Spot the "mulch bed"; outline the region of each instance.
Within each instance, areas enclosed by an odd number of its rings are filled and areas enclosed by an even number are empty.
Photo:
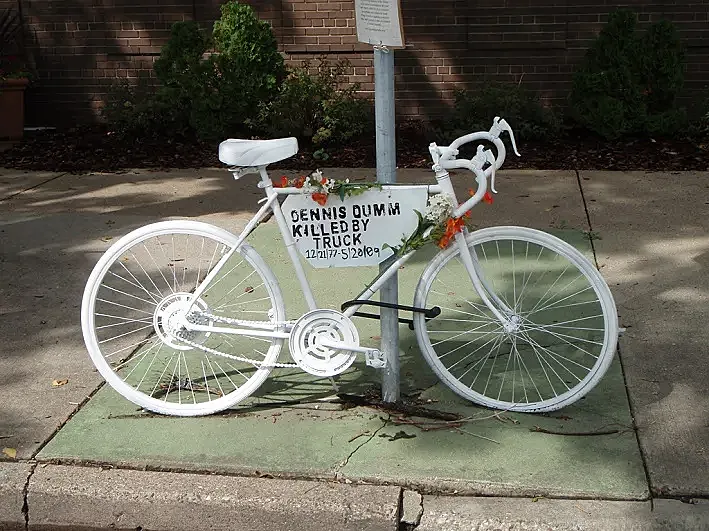
[[[152,168],[156,169],[210,167],[224,166],[218,161],[216,144],[155,138],[137,139],[120,138],[102,126],[88,126],[69,130],[29,132],[23,141],[0,153],[0,167],[31,170],[78,172],[117,172],[132,168]],[[509,152],[504,168],[668,171],[707,170],[709,166],[709,144],[687,140],[656,139],[640,138],[610,142],[599,139],[570,134],[563,138],[545,142],[517,140],[522,157],[518,158]],[[353,142],[344,147],[333,150],[327,160],[315,160],[309,147],[303,147],[298,155],[272,167],[310,170],[319,167],[376,167],[374,140],[370,140]],[[397,139],[397,165],[402,168],[430,166],[427,147],[433,139],[421,134],[402,132]]]

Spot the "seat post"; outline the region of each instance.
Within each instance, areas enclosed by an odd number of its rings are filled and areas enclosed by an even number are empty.
[[[259,175],[261,176],[261,180],[264,186],[265,187],[273,184],[268,173],[266,169],[268,167],[265,165],[261,165],[263,166],[258,166]]]

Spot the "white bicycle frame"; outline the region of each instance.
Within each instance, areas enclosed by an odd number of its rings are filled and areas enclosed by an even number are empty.
[[[437,185],[383,185],[382,189],[419,189],[426,188],[429,195],[448,194],[458,205],[448,169],[468,169],[475,174],[478,187],[475,194],[453,211],[452,217],[459,218],[480,202],[487,191],[487,179],[492,176],[492,190],[496,193],[494,186],[495,171],[503,164],[506,153],[505,146],[498,136],[506,129],[510,134],[515,152],[519,157],[511,130],[505,121],[496,118],[493,126],[489,132],[472,133],[456,140],[447,147],[440,147],[433,144],[429,147],[434,163],[433,168]],[[221,269],[246,240],[252,231],[272,212],[276,220],[308,307],[310,311],[318,309],[312,289],[307,279],[293,238],[278,200],[282,196],[301,194],[302,190],[292,187],[274,188],[265,166],[233,170],[235,180],[248,173],[259,173],[261,180],[258,186],[264,189],[266,194],[265,202],[238,236],[236,245],[225,254],[196,289],[187,314]],[[483,301],[504,327],[509,326],[514,313],[495,293],[483,277],[475,251],[467,246],[466,239],[468,229],[456,234],[454,244],[458,247],[462,261],[475,289]],[[263,322],[237,321],[242,328],[220,327],[190,323],[185,316],[182,324],[190,330],[274,338],[288,338],[294,322]],[[400,267],[408,261],[417,250],[413,250],[393,261],[355,300],[368,301]],[[488,141],[496,146],[497,156],[479,146],[477,154],[472,160],[454,158],[463,144],[479,140]],[[349,319],[363,304],[357,304],[349,307],[343,312]],[[366,351],[371,349],[353,348],[351,350]],[[488,162],[489,168],[482,170]]]

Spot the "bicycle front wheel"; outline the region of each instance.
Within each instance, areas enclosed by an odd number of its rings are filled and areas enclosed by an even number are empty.
[[[609,288],[592,263],[571,245],[545,232],[521,227],[492,227],[469,234],[466,239],[485,289],[508,320],[505,324],[500,322],[473,287],[456,246],[452,246],[438,254],[423,273],[416,290],[414,307],[440,307],[442,314],[428,321],[422,313],[415,314],[414,321],[418,342],[424,357],[441,380],[460,396],[485,406],[499,409],[530,412],[552,411],[573,403],[591,390],[607,371],[617,346],[618,326],[616,308]]]
[[[186,220],[155,223],[133,231],[112,245],[95,266],[85,289],[82,305],[82,326],[85,342],[93,362],[106,381],[123,396],[142,407],[161,414],[188,416],[210,414],[232,406],[250,395],[264,382],[278,358],[284,339],[213,332],[188,332],[180,324],[197,286],[236,243],[236,237],[228,232],[207,224]],[[202,315],[203,324],[225,327],[230,325],[216,322],[214,316],[267,323],[285,321],[285,311],[281,294],[272,272],[253,248],[243,245],[231,256],[192,307]]]

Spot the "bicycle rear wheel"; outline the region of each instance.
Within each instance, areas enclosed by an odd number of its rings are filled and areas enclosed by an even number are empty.
[[[442,313],[428,322],[422,313],[415,314],[414,323],[418,342],[424,357],[441,380],[460,396],[488,407],[507,410],[534,412],[552,411],[573,403],[591,390],[607,371],[617,346],[618,326],[616,308],[608,286],[591,262],[569,244],[547,233],[523,227],[491,227],[467,235],[466,242],[477,258],[480,275],[487,290],[496,295],[512,313],[511,323],[506,327],[496,318],[474,289],[455,245],[437,254],[423,273],[416,290],[414,307],[440,306]]]
[[[96,265],[85,288],[82,305],[82,328],[86,345],[93,362],[106,381],[123,396],[144,408],[158,413],[183,416],[205,415],[225,409],[248,397],[263,383],[277,359],[284,340],[246,335],[236,335],[217,332],[188,332],[181,327],[181,319],[197,287],[225,254],[236,245],[236,237],[227,231],[200,222],[182,220],[156,223],[134,230],[110,247]],[[203,324],[210,324],[210,315],[250,321],[277,322],[285,320],[284,304],[277,282],[272,272],[253,248],[243,244],[224,266],[192,307],[205,315]]]

